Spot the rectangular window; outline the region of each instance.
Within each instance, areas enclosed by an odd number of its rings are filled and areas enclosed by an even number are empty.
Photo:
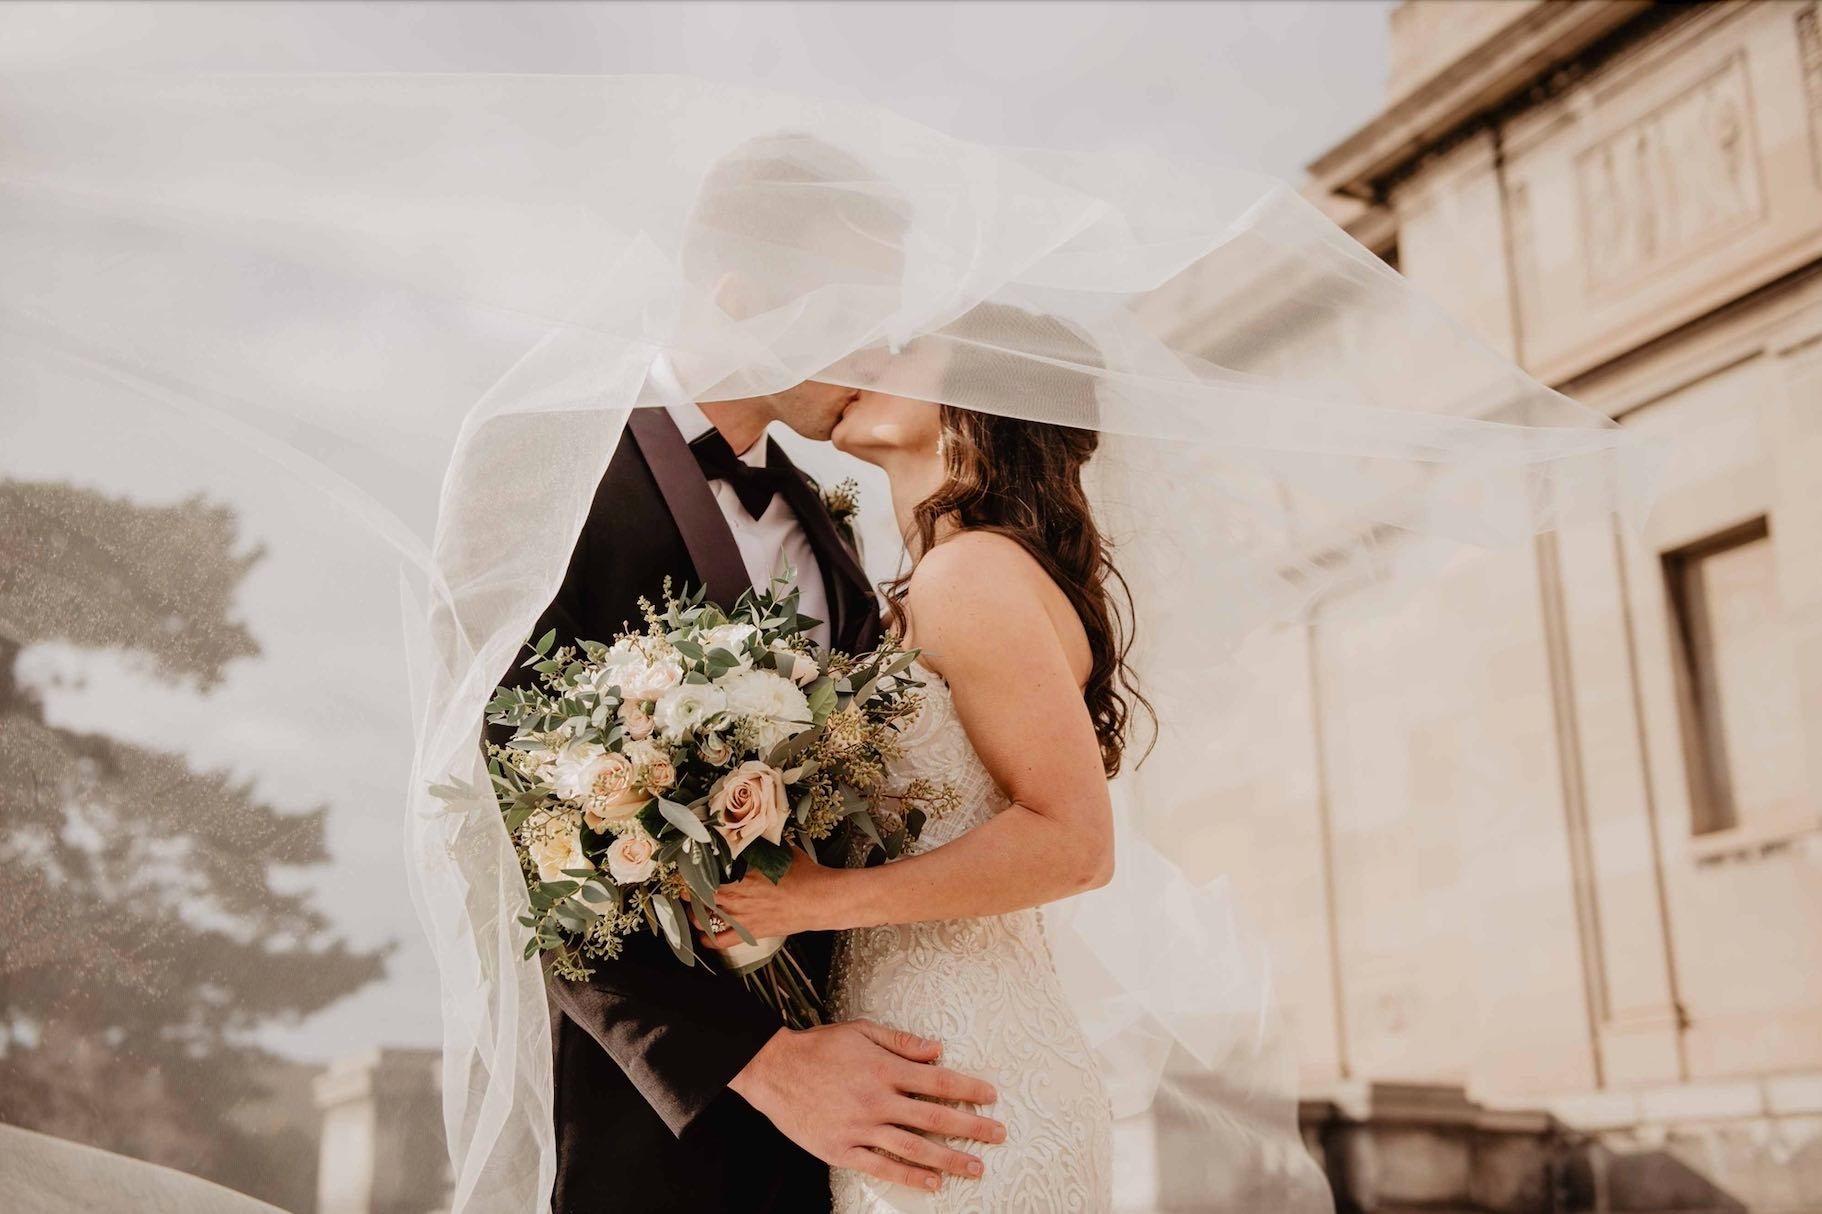
[[[1767,519],[1762,517],[1662,557],[1676,627],[1677,665],[1694,834],[1703,835],[1743,827],[1776,832],[1797,818],[1806,781],[1794,652],[1784,615]]]

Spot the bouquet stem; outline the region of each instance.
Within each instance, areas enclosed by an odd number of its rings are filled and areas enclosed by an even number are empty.
[[[822,1001],[813,984],[787,948],[783,946],[757,966],[738,971],[745,985],[760,1001],[778,1013],[787,1026],[796,1029],[804,1029],[824,1024]]]

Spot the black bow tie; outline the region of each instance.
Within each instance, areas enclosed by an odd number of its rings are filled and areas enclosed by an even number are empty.
[[[764,514],[776,493],[782,489],[781,473],[769,467],[754,467],[741,460],[718,430],[712,429],[688,444],[705,476],[712,480],[724,480],[731,484],[748,514],[756,520]]]

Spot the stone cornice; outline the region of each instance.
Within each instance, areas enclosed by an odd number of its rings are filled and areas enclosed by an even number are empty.
[[[1312,192],[1347,195],[1373,204],[1382,200],[1383,185],[1454,132],[1529,90],[1538,80],[1654,6],[1650,0],[1548,0],[1463,55],[1383,110],[1377,117],[1309,165]]]

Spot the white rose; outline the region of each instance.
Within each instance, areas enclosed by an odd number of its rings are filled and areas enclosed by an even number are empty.
[[[727,710],[727,699],[721,688],[713,684],[686,684],[672,687],[658,696],[652,714],[657,731],[670,741],[680,740]]]
[[[700,641],[705,652],[715,648],[721,648],[735,655],[744,667],[750,664],[750,657],[745,650],[746,644],[758,631],[753,625],[741,623],[731,623],[707,630],[701,634]]]
[[[726,710],[730,716],[752,718],[757,724],[759,745],[768,749],[812,724],[813,714],[803,693],[792,681],[770,671],[758,670],[742,670],[730,673],[717,683],[726,694]]]
[[[709,797],[712,823],[727,842],[736,858],[758,837],[776,844],[782,843],[782,831],[788,820],[789,808],[783,776],[777,769],[758,761],[747,761],[723,776],[712,786]]]
[[[559,796],[567,800],[578,801],[586,797],[588,787],[595,775],[594,764],[607,750],[596,742],[569,742],[556,752],[549,764],[548,780]]]
[[[601,660],[599,673],[595,679],[596,687],[603,692],[617,685],[624,700],[647,701],[681,681],[683,670],[680,658],[660,639],[645,635],[622,638],[608,649]]]
[[[655,858],[656,842],[644,834],[628,834],[620,837],[607,851],[608,874],[620,885],[634,885],[649,879],[657,869]]]
[[[679,684],[683,675],[681,662],[673,657],[664,658],[652,663],[626,667],[621,670],[619,686],[625,699],[639,701],[651,700]]]
[[[579,829],[572,825],[557,827],[553,827],[533,837],[528,843],[528,851],[537,867],[540,881],[551,882],[566,879],[565,870],[574,869],[593,870],[595,866],[586,857],[583,851]]]

